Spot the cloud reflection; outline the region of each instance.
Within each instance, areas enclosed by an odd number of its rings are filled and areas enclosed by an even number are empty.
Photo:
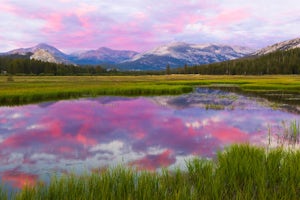
[[[157,103],[160,99],[142,98],[128,98],[106,97],[95,99],[86,99],[67,101],[61,101],[45,106],[33,105],[18,107],[0,107],[0,172],[4,181],[10,181],[17,187],[23,186],[27,182],[31,185],[38,176],[45,172],[76,170],[79,168],[83,170],[97,168],[110,165],[123,163],[151,170],[176,164],[179,159],[191,156],[197,156],[210,157],[214,156],[216,151],[231,143],[244,142],[259,141],[258,136],[264,135],[260,130],[266,129],[266,123],[275,123],[284,119],[299,118],[299,116],[281,111],[271,109],[257,104],[251,100],[251,112],[245,108],[245,102],[243,98],[243,108],[238,107],[234,110],[207,110],[201,106],[197,95],[185,97],[180,97],[180,101],[194,102],[179,108],[173,107],[179,103],[174,98],[170,105],[164,98],[164,105]],[[238,102],[230,100],[228,104],[238,105]],[[31,174],[22,174],[28,169],[32,170]],[[18,173],[13,173],[9,170],[18,168]]]
[[[2,173],[2,180],[11,184],[15,187],[20,189],[26,186],[34,186],[36,183],[38,179],[38,176],[35,174],[28,173],[22,172],[15,170],[9,170]]]
[[[167,167],[175,163],[176,159],[175,157],[170,150],[166,150],[160,154],[156,155],[152,155],[150,154],[140,159],[134,161],[130,163],[130,165],[135,166],[139,167],[138,168],[150,170],[154,171],[155,170],[158,168],[163,167]]]

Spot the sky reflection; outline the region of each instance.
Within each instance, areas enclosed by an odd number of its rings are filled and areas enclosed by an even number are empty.
[[[0,176],[4,182],[8,182],[15,187],[22,187],[27,183],[31,185],[39,178],[44,178],[46,174],[65,172],[70,170],[79,172],[106,166],[114,166],[118,164],[126,164],[144,169],[153,170],[163,167],[182,166],[185,159],[192,156],[213,157],[217,150],[221,150],[224,146],[238,142],[252,142],[259,143],[265,140],[268,125],[275,125],[284,120],[300,120],[298,115],[279,110],[274,110],[266,105],[264,100],[257,102],[248,98],[229,93],[206,90],[199,90],[195,93],[178,97],[130,98],[108,97],[102,97],[94,99],[85,99],[66,101],[62,101],[17,107],[0,107]],[[214,99],[213,103],[225,105],[221,110],[206,109],[209,99]]]

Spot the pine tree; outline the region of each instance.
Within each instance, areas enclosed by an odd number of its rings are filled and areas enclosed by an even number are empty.
[[[166,69],[166,74],[169,75],[171,74],[170,66],[171,65],[167,64]]]

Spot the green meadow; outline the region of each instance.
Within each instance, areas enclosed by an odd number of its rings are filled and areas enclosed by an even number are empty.
[[[105,169],[101,169],[91,174],[81,175],[65,175],[61,177],[53,177],[49,184],[40,183],[32,187],[25,187],[21,191],[10,194],[12,199],[21,200],[79,199],[83,200],[88,199],[160,199],[182,199],[186,200],[193,199],[246,199],[299,199],[300,193],[300,150],[284,150],[280,148],[268,150],[262,147],[256,147],[245,144],[243,145],[234,145],[217,154],[216,158],[212,160],[206,159],[194,159],[186,162],[186,169],[169,170],[165,169],[160,172],[143,171],[120,166]],[[7,193],[0,191],[0,198],[4,200],[8,198]]]
[[[137,96],[158,95],[176,95],[193,91],[195,87],[200,86],[220,88],[234,88],[242,92],[265,96],[267,95],[280,97],[284,95],[290,95],[295,96],[300,95],[300,76],[296,75],[277,76],[225,76],[193,75],[159,75],[151,76],[146,76],[16,76],[12,77],[6,76],[0,76],[0,105],[16,105],[32,103],[53,100],[67,99],[85,97],[93,97],[101,95]]]

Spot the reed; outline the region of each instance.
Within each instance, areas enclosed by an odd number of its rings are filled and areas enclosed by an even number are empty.
[[[155,76],[58,76],[15,76],[11,78],[15,81],[7,81],[7,76],[0,76],[0,105],[17,105],[44,101],[66,99],[84,97],[88,96],[90,97],[102,95],[115,95],[136,96],[159,95],[173,95],[191,92],[196,87],[201,86],[217,88],[233,88],[243,92],[270,97],[267,95],[273,95],[280,99],[284,98],[287,94],[296,97],[300,95],[300,76],[221,76],[187,75],[157,75]]]
[[[0,185],[0,199],[3,200],[7,200],[8,198],[8,194],[1,188],[4,187]]]
[[[196,158],[186,162],[186,169],[178,169],[172,170],[164,169],[160,172],[141,171],[131,167],[126,167],[118,166],[90,174],[80,175],[65,175],[61,177],[54,177],[49,184],[39,184],[33,187],[25,187],[20,192],[13,194],[12,199],[22,200],[25,199],[86,199],[297,199],[300,195],[300,151],[287,151],[281,148],[271,149],[267,151],[264,147],[245,145],[234,145],[217,154],[215,159],[206,159]]]
[[[268,148],[275,147],[289,148],[293,150],[299,148],[300,142],[300,124],[297,120],[293,120],[291,121],[282,121],[282,125],[278,128],[274,130],[272,130],[272,128],[269,124],[268,129]]]

